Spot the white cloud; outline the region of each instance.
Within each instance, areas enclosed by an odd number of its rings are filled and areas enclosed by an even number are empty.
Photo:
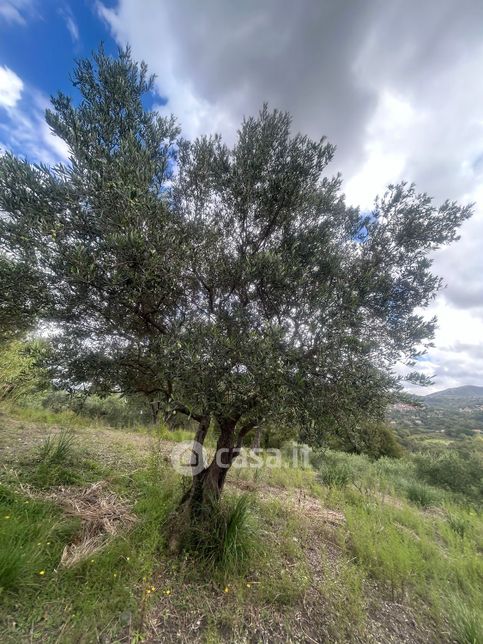
[[[0,66],[0,106],[6,108],[14,108],[20,99],[23,91],[23,82],[12,70],[5,66]]]
[[[398,0],[382,4],[375,0],[344,3],[274,0],[233,3],[218,0],[169,2],[121,0],[110,10],[98,1],[98,10],[120,44],[131,43],[135,57],[144,59],[158,76],[157,91],[169,101],[162,110],[175,112],[188,136],[220,130],[230,140],[242,116],[255,113],[264,101],[294,114],[294,127],[316,138],[325,133],[338,147],[333,171],[342,169],[348,201],[370,209],[375,195],[383,192],[388,183],[404,179],[417,183],[417,188],[434,196],[437,204],[446,198],[476,202],[475,217],[463,226],[461,241],[436,253],[434,267],[448,285],[429,310],[440,318],[434,348],[420,365],[425,373],[437,375],[434,389],[465,383],[483,384],[483,355],[479,348],[483,339],[483,192],[483,166],[483,85],[479,81],[483,64],[483,3],[479,0],[429,0]]]
[[[67,4],[66,6],[60,9],[60,14],[64,20],[67,28],[74,44],[78,43],[80,39],[79,29],[76,21],[70,8]]]
[[[158,105],[160,113],[175,114],[183,127],[183,134],[190,138],[205,133],[223,131],[227,133],[234,124],[228,111],[218,107],[198,94],[192,84],[192,79],[180,72],[176,61],[177,54],[176,37],[167,27],[168,20],[161,5],[157,5],[153,19],[139,21],[139,4],[127,3],[120,8],[120,12],[106,7],[101,2],[97,2],[97,9],[100,16],[109,26],[118,42],[124,44],[133,42],[136,57],[148,60],[151,71],[157,74],[156,84],[159,95],[168,99],[167,105]],[[141,29],[133,41],[131,27]],[[157,49],[154,43],[158,43],[159,55],[152,56]],[[162,40],[159,36],[160,25],[163,33]],[[149,0],[147,5],[153,6]]]
[[[3,117],[0,121],[0,147],[4,150],[8,149],[27,157],[30,161],[54,164],[68,159],[68,149],[66,144],[52,133],[45,121],[44,114],[49,102],[42,94],[33,88],[25,86],[22,80],[12,71],[8,69],[8,75],[2,77],[2,72],[5,68],[0,67],[0,104],[4,109]],[[2,82],[2,78],[7,78],[8,82]],[[1,91],[6,88],[11,88],[7,91]]]
[[[423,128],[427,126],[428,116],[424,110],[418,112],[410,102],[386,89],[381,89],[376,111],[366,127],[366,141],[364,145],[365,158],[360,168],[347,182],[344,190],[349,203],[360,206],[364,210],[369,210],[373,205],[375,195],[383,193],[387,185],[402,178],[408,161],[407,142],[410,138],[415,128]]]
[[[0,19],[3,19],[9,23],[16,23],[22,25],[26,23],[25,15],[31,12],[33,8],[33,0],[0,0]]]

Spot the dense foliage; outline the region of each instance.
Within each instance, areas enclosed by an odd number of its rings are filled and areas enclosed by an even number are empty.
[[[231,149],[216,135],[189,142],[181,139],[175,122],[145,108],[144,97],[153,87],[145,65],[133,62],[128,49],[112,60],[101,49],[92,59],[78,62],[72,78],[81,98],[77,104],[63,93],[54,98],[46,119],[53,132],[69,145],[70,161],[52,168],[37,166],[7,153],[0,160],[0,242],[4,257],[17,270],[29,270],[25,293],[7,293],[7,301],[20,297],[26,316],[30,313],[32,282],[43,297],[37,308],[39,319],[53,321],[56,332],[52,365],[56,382],[77,391],[141,393],[168,416],[180,412],[200,422],[196,439],[202,443],[211,422],[217,423],[221,459],[216,459],[194,480],[202,495],[219,495],[228,469],[249,431],[269,421],[298,425],[305,439],[317,443],[329,434],[343,436],[359,452],[367,436],[367,421],[379,421],[398,381],[393,369],[398,360],[410,363],[430,341],[435,324],[415,312],[429,303],[441,282],[431,271],[430,252],[456,238],[457,228],[471,211],[448,201],[437,209],[428,196],[405,184],[390,187],[366,216],[345,204],[339,175],[331,177],[326,170],[335,153],[332,144],[292,133],[290,116],[264,107],[257,117],[244,119]],[[5,329],[17,328],[17,309],[11,302],[4,307]]]

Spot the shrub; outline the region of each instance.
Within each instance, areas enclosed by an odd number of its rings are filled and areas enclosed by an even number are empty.
[[[343,487],[352,482],[353,478],[352,472],[348,462],[345,460],[338,460],[335,455],[327,453],[321,463],[320,461],[318,467],[319,472],[318,477],[322,483],[331,487]]]
[[[429,453],[420,454],[415,459],[418,476],[427,483],[475,498],[481,498],[482,488],[482,461],[480,456],[475,450],[462,453],[452,450],[436,455]]]

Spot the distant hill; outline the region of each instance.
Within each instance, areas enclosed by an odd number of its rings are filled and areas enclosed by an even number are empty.
[[[425,401],[443,398],[483,398],[483,386],[466,385],[454,388],[450,388],[429,394],[423,397]]]
[[[424,404],[436,408],[442,408],[454,411],[462,411],[467,412],[471,410],[479,411],[483,411],[483,387],[477,386],[469,385],[460,387],[447,389],[424,396],[419,399]]]
[[[389,421],[401,438],[414,436],[435,435],[444,436],[451,439],[457,439],[483,433],[483,386],[468,385],[459,387],[447,389],[423,396],[414,396],[415,405],[407,404],[394,405],[388,412]]]

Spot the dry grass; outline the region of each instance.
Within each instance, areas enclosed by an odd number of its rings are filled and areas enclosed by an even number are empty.
[[[33,499],[53,502],[61,507],[65,515],[81,519],[81,528],[74,541],[66,545],[62,554],[60,565],[70,567],[91,556],[107,545],[112,537],[130,528],[134,523],[136,519],[128,502],[109,491],[106,481],[100,481],[85,488],[69,486],[60,486],[44,492],[36,490],[29,486],[23,484],[19,487],[24,495]]]

